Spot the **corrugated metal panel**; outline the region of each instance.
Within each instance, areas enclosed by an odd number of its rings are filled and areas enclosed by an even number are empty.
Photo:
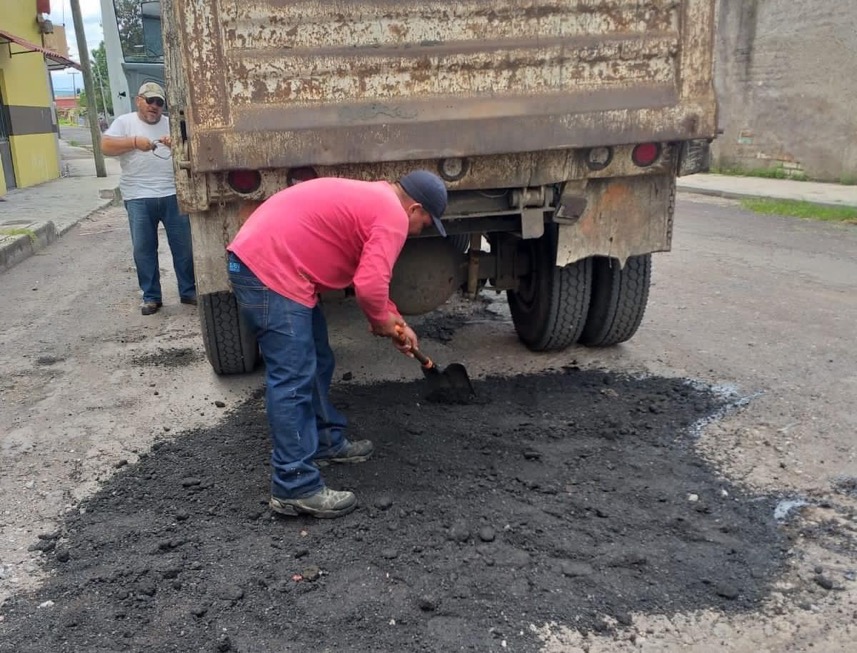
[[[715,130],[711,62],[713,0],[520,0],[451,2],[296,0],[173,0],[185,76],[192,164],[199,171],[236,167],[270,167],[501,153],[713,135]]]

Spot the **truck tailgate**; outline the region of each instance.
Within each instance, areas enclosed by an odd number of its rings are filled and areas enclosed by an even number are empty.
[[[714,137],[716,129],[716,108],[712,75],[714,0],[463,0],[453,2],[419,0],[172,0],[164,13],[168,79],[185,79],[184,87],[169,89],[174,119],[184,119],[191,167],[197,171],[385,161],[534,151],[563,148]]]

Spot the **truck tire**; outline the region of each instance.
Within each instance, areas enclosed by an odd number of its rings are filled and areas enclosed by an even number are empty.
[[[454,248],[457,252],[464,253],[468,251],[470,243],[470,234],[454,234],[449,236],[449,240]]]
[[[587,316],[591,290],[591,260],[587,258],[563,267],[556,266],[556,230],[546,227],[545,235],[538,239],[522,241],[522,247],[527,248],[530,265],[530,273],[521,279],[517,291],[507,291],[507,299],[516,331],[521,341],[532,351],[554,351],[561,350],[577,342],[583,330]]]
[[[605,257],[593,257],[593,271],[592,294],[587,320],[580,341],[583,345],[603,347],[610,346],[624,342],[634,336],[641,322],[646,308],[651,277],[651,254],[629,257],[624,267],[620,269],[617,259]]]
[[[226,291],[200,295],[199,312],[203,341],[206,355],[215,373],[221,375],[248,373],[254,371],[259,359],[259,351],[255,336],[245,327],[241,319],[237,303],[233,294]]]

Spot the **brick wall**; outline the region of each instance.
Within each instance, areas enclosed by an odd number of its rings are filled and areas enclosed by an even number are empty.
[[[720,106],[720,125],[724,132],[714,145],[714,165],[722,167],[780,167],[818,179],[834,181],[857,181],[857,0],[720,0],[718,25],[716,81]]]

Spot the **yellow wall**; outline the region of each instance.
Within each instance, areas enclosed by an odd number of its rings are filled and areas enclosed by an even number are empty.
[[[8,51],[8,45],[2,44],[0,48],[0,64],[3,68],[4,74],[4,82],[3,95],[6,105],[37,106],[50,106],[52,102],[46,65],[42,54],[37,52],[17,54],[24,49],[16,44],[11,44],[15,52],[14,56],[10,57]]]
[[[41,53],[24,53],[24,47],[14,44],[0,44],[0,91],[7,107],[52,107],[52,97],[45,60]],[[22,188],[58,178],[61,171],[58,149],[57,135],[46,124],[43,133],[15,135],[15,127],[13,123],[10,141],[17,186]],[[3,8],[0,18],[0,28],[39,46],[43,42],[35,19],[35,1],[9,2],[2,0]],[[0,196],[6,192],[3,174],[0,169]]]
[[[4,196],[7,193],[8,189],[6,185],[5,178],[6,178],[2,158],[0,158],[0,197]],[[0,94],[5,99],[4,67],[2,59],[2,52],[0,52]]]
[[[16,179],[19,188],[31,186],[60,177],[61,171],[56,134],[33,134],[32,135],[14,136],[10,139],[12,152],[16,173]]]
[[[36,21],[36,2],[32,0],[2,0],[3,9],[2,16],[2,29],[6,30],[31,42],[41,44]]]

